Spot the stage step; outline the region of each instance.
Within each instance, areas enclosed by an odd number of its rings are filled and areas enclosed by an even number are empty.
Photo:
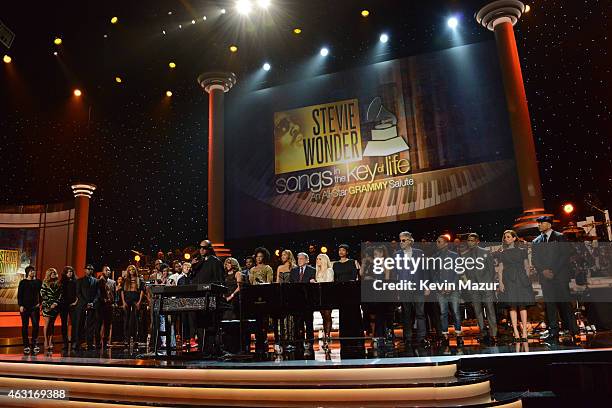
[[[520,407],[520,398],[501,402],[491,399],[489,376],[482,376],[471,379],[459,379],[454,376],[457,370],[456,362],[395,365],[375,365],[359,367],[345,367],[332,365],[266,366],[249,365],[245,368],[200,368],[196,365],[191,368],[120,366],[121,359],[107,364],[77,364],[64,361],[63,363],[38,362],[34,360],[0,361],[0,389],[60,389],[66,391],[70,401],[29,400],[25,406],[22,401],[0,397],[0,406],[57,407],[115,407],[127,404],[141,404],[132,406],[238,406],[253,407],[266,406],[275,407],[306,406],[420,406],[424,407],[457,406],[497,406]]]

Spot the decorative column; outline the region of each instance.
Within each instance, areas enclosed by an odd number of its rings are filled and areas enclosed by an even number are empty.
[[[84,275],[84,270],[86,263],[87,237],[88,224],[89,206],[90,199],[96,186],[89,183],[76,183],[71,186],[75,199],[75,219],[73,231],[73,240],[72,265],[75,269],[76,275],[80,277]]]
[[[523,214],[515,220],[514,229],[524,232],[537,226],[536,218],[544,213],[540,179],[530,119],[518,52],[514,34],[513,27],[525,11],[525,5],[519,0],[498,0],[490,3],[479,10],[475,16],[477,22],[494,33],[498,51],[499,59],[505,91],[512,134],[523,207]]]
[[[225,223],[224,210],[225,202],[224,179],[224,94],[234,86],[237,80],[235,74],[230,72],[208,72],[200,75],[197,80],[201,88],[207,92],[209,97],[208,158],[208,238],[212,242],[217,254],[222,256],[229,255],[229,250],[225,249],[225,237],[224,233]]]

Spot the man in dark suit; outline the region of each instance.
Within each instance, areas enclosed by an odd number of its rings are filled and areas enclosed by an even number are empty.
[[[495,305],[495,290],[473,290],[469,292],[483,343],[494,344],[497,338],[497,325]],[[464,258],[473,259],[476,264],[476,260],[480,258],[483,268],[476,267],[472,269],[467,269],[464,275],[465,279],[469,279],[473,283],[495,283],[496,279],[496,273],[493,261],[493,258],[488,250],[479,246],[480,238],[477,233],[469,233],[467,240],[467,250],[461,256]],[[486,309],[487,318],[489,325],[488,332],[485,326],[483,308],[483,304]]]
[[[542,289],[546,310],[547,321],[550,341],[554,343],[558,342],[559,330],[559,324],[558,313],[565,329],[570,331],[573,337],[578,335],[578,328],[570,303],[570,292],[569,288],[570,274],[568,262],[570,254],[570,248],[568,243],[563,244],[566,240],[562,233],[552,230],[553,216],[542,216],[537,218],[538,228],[541,234],[533,240],[532,255],[532,263],[537,272]]]
[[[88,351],[95,349],[93,342],[94,338],[94,332],[97,326],[96,311],[100,297],[98,280],[93,276],[94,268],[90,263],[85,267],[85,276],[77,280],[77,296],[78,300],[76,308],[76,320],[75,324],[77,329],[75,336],[76,340],[72,347],[75,351],[79,349],[84,337],[86,337]]]
[[[399,268],[396,269],[397,280],[414,282],[416,289],[413,291],[405,291],[400,294],[400,299],[402,308],[403,324],[403,337],[406,344],[412,343],[412,330],[415,319],[417,326],[416,340],[417,344],[426,345],[426,330],[424,302],[424,297],[429,294],[429,290],[419,290],[420,282],[428,279],[426,272],[421,265],[425,262],[423,250],[411,247],[414,242],[411,232],[405,231],[399,234],[400,245],[401,249],[395,253],[394,258],[398,256],[415,259],[422,258],[422,263],[418,264],[414,271],[409,264],[409,269]]]
[[[308,254],[302,252],[297,255],[297,260],[298,266],[294,268],[290,271],[290,282],[295,283],[307,283],[314,282],[316,271],[313,267],[309,265],[309,258]],[[296,333],[297,331],[296,339],[301,340],[306,339],[312,344],[314,341],[313,312],[312,310],[305,310],[303,315],[296,318]]]
[[[222,262],[216,255],[211,240],[204,240],[200,242],[199,253],[192,261],[190,283],[195,284],[205,284],[212,283],[225,284],[225,275]],[[190,327],[197,327],[198,338],[200,342],[199,346],[205,355],[218,355],[221,351],[221,345],[216,342],[217,336],[218,323],[213,315],[209,313],[191,312],[189,321]],[[203,339],[204,334],[206,338]]]

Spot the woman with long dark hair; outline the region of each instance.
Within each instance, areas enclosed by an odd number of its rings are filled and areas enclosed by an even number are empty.
[[[511,230],[506,230],[503,234],[503,243],[502,250],[496,255],[500,265],[499,274],[499,290],[502,294],[505,305],[509,310],[513,330],[514,342],[527,342],[527,333],[528,329],[527,314],[527,307],[533,305],[535,301],[533,289],[528,275],[529,265],[527,254],[527,250],[519,246],[517,241],[518,237],[515,231]],[[520,312],[520,317],[522,329],[522,335],[519,335],[517,317]]]
[[[65,266],[62,271],[60,282],[61,292],[61,296],[59,306],[59,313],[61,321],[61,330],[64,344],[62,350],[65,351],[69,350],[70,343],[75,337],[76,329],[75,325],[76,321],[76,306],[78,302],[76,290],[76,279],[74,269],[72,266]],[[72,327],[71,336],[68,336],[69,319]]]

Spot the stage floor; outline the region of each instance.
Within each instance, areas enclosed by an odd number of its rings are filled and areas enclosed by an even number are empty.
[[[131,354],[121,345],[115,345],[108,349],[76,352],[61,352],[61,345],[55,345],[53,352],[24,356],[21,347],[0,347],[0,361],[23,361],[65,364],[152,367],[183,367],[204,368],[257,367],[262,368],[303,367],[327,365],[346,366],[361,366],[366,367],[372,365],[424,364],[441,363],[462,359],[501,358],[554,355],[563,360],[563,354],[570,355],[605,351],[612,352],[612,348],[589,347],[587,340],[578,345],[552,345],[538,341],[531,340],[527,343],[486,346],[466,337],[464,346],[457,346],[455,342],[444,345],[433,345],[426,347],[407,346],[401,341],[395,341],[392,347],[373,348],[370,341],[365,341],[364,347],[343,351],[339,340],[333,341],[327,352],[315,341],[314,352],[309,356],[296,352],[285,352],[281,354],[270,352],[263,356],[258,356],[253,353],[246,355],[228,355],[224,358],[214,359],[203,359],[194,354],[180,354],[169,357],[146,355],[145,350]]]

